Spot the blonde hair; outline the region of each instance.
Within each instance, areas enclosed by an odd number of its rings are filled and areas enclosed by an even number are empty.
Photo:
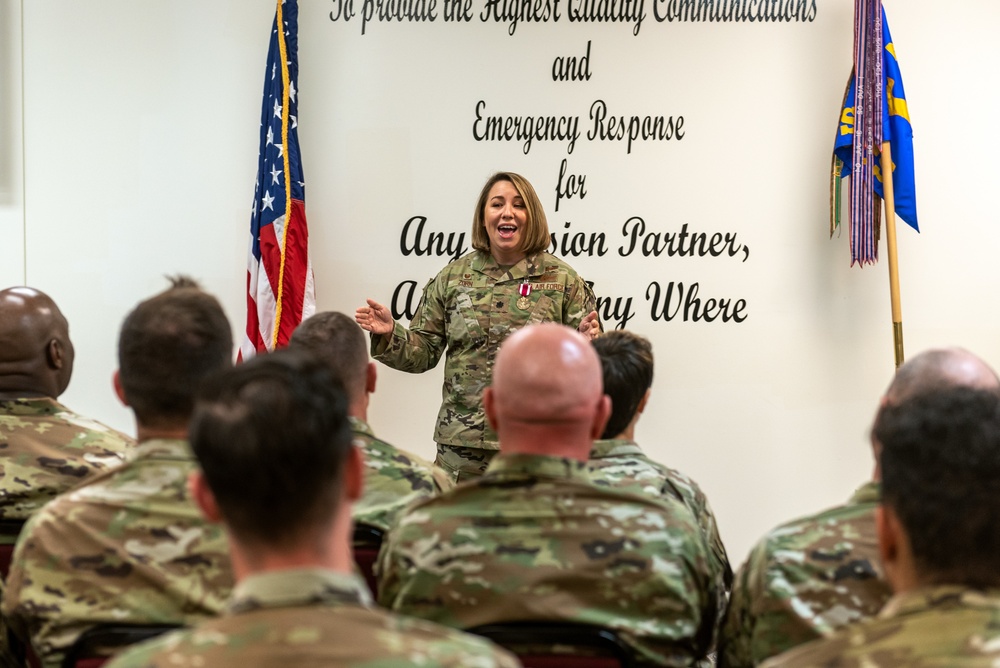
[[[524,252],[526,256],[545,250],[551,243],[550,235],[545,214],[540,201],[530,182],[521,175],[511,172],[497,172],[488,179],[478,198],[473,218],[472,233],[472,245],[475,249],[490,253],[490,240],[485,228],[484,212],[490,190],[498,181],[508,181],[513,185],[524,202],[526,210],[526,225],[522,235],[520,251]]]

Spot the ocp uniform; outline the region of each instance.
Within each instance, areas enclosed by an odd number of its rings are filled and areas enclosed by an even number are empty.
[[[534,254],[509,267],[501,267],[488,252],[473,251],[448,265],[426,285],[408,330],[397,322],[388,342],[384,336],[372,336],[372,354],[374,358],[397,370],[419,373],[433,368],[447,347],[442,400],[434,436],[445,459],[459,465],[470,460],[469,470],[484,468],[498,446],[496,433],[487,424],[482,406],[482,392],[491,382],[492,367],[501,343],[514,331],[528,325],[546,322],[561,322],[575,329],[589,312],[596,309],[596,299],[592,290],[567,263],[546,252]],[[518,305],[522,285],[530,286],[525,309]],[[471,455],[465,450],[481,451]]]

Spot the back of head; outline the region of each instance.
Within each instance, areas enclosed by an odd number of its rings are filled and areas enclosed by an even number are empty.
[[[581,440],[579,458],[586,461],[594,434],[588,436],[595,425],[595,418],[600,418],[599,435],[607,418],[607,400],[603,395],[599,360],[588,340],[571,328],[556,323],[547,323],[523,328],[512,335],[501,346],[494,368],[489,411],[493,416],[503,452],[513,446],[527,446],[538,454],[547,454],[544,441],[530,443],[521,437],[543,434],[555,443]]]
[[[322,312],[312,316],[300,324],[293,333],[288,344],[288,349],[304,352],[325,364],[343,385],[348,393],[351,401],[355,400],[365,392],[366,370],[369,359],[366,339],[363,331],[353,318],[338,312]]]
[[[882,491],[883,503],[894,511],[908,536],[919,581],[924,584],[958,584],[980,588],[1000,586],[1000,484],[1000,396],[996,391],[959,387],[952,387],[918,394],[898,404],[888,404],[879,412],[872,434],[881,444]]]
[[[995,371],[982,360],[967,350],[953,347],[927,350],[910,359],[898,369],[885,394],[885,401],[892,403],[898,403],[918,394],[945,387],[954,387],[959,386],[988,389],[1000,387],[1000,382]]]
[[[74,352],[68,331],[68,322],[52,299],[44,293],[29,287],[13,287],[0,291],[0,392],[11,395],[28,396],[34,395],[59,396],[68,386],[72,371]]]
[[[139,423],[148,427],[174,427],[186,424],[192,411],[194,396],[203,379],[214,372],[232,365],[233,340],[230,325],[219,302],[188,278],[172,279],[171,288],[142,302],[127,315],[121,329],[118,347],[119,375],[125,399],[134,412]]]
[[[628,331],[611,331],[594,340],[592,344],[600,359],[604,392],[611,398],[612,406],[611,416],[601,437],[606,439],[615,437],[622,433],[630,424],[652,383],[654,363],[651,343],[644,337]]]
[[[191,422],[189,439],[229,530],[244,544],[277,547],[294,545],[333,518],[339,507],[340,483],[352,444],[345,392],[323,364],[301,353],[283,350],[254,358],[211,379],[202,390]]]

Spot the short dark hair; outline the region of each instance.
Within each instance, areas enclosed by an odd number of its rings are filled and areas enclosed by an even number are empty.
[[[601,438],[612,438],[622,433],[633,419],[646,392],[652,385],[654,363],[651,342],[644,337],[628,331],[616,330],[604,334],[592,342],[600,359],[605,393],[612,399],[612,412]]]
[[[896,513],[908,536],[920,581],[929,584],[952,584],[983,588],[1000,586],[1000,452],[1000,396],[994,391],[952,386],[923,393],[894,405],[888,404],[880,410],[873,428],[873,437],[881,443],[882,502]]]
[[[360,396],[364,391],[366,379],[366,369],[369,361],[367,341],[362,329],[351,317],[341,313],[328,311],[315,314],[300,324],[294,331],[288,343],[287,349],[303,351],[325,364],[344,386],[352,400]]]
[[[191,444],[229,530],[238,538],[253,544],[281,547],[294,543],[331,519],[337,511],[341,479],[353,440],[347,416],[347,400],[344,390],[322,363],[300,352],[280,350],[226,370],[210,380],[200,392],[190,427]]]
[[[191,414],[195,393],[205,377],[232,364],[233,344],[231,327],[221,306],[216,298],[200,289],[197,283],[186,277],[172,278],[170,288],[140,303],[126,316],[119,335],[118,348],[119,377],[125,397],[140,423],[146,425],[174,425],[187,422]]]

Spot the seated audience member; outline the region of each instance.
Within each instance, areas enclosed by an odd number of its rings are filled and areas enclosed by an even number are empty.
[[[697,483],[682,473],[649,459],[634,439],[636,425],[648,401],[653,378],[654,364],[651,344],[646,338],[627,331],[611,331],[594,340],[593,344],[601,363],[604,391],[612,401],[612,412],[600,440],[594,442],[590,455],[592,477],[596,484],[646,495],[657,500],[668,495],[685,504],[693,514],[709,549],[710,562],[716,574],[718,591],[729,591],[733,576],[726,551],[719,534],[715,518],[707,499]],[[720,597],[720,618],[725,609],[725,597]]]
[[[233,345],[230,326],[219,303],[188,279],[176,279],[169,289],[139,304],[124,320],[118,344],[119,369],[115,375],[115,390],[135,416],[139,443],[124,464],[53,500],[32,518],[19,538],[1,609],[17,633],[29,639],[46,667],[58,667],[67,648],[88,628],[102,624],[190,623],[219,612],[232,586],[232,575],[222,529],[205,521],[189,497],[186,482],[196,463],[186,439],[195,390],[209,373],[231,366]]]
[[[493,385],[484,391],[484,412],[499,436],[500,451],[483,476],[409,508],[389,535],[379,559],[379,601],[390,609],[460,628],[515,621],[564,621],[613,628],[635,651],[640,665],[679,666],[702,660],[712,647],[717,595],[706,549],[690,510],[671,497],[656,501],[593,484],[586,464],[593,440],[601,434],[610,411],[610,400],[602,392],[600,363],[587,338],[560,324],[544,324],[527,327],[511,335],[501,347],[493,370]]]
[[[375,607],[362,580],[351,573],[351,503],[360,496],[364,477],[361,451],[353,447],[347,397],[329,370],[316,360],[295,351],[280,351],[254,359],[219,376],[202,391],[192,422],[190,441],[203,470],[192,476],[191,485],[196,502],[209,520],[222,522],[228,535],[237,585],[223,616],[138,646],[115,659],[113,667],[206,666],[217,668],[248,668],[252,666],[517,666],[515,659],[484,640],[420,620],[402,618]]]
[[[73,368],[74,350],[69,337],[67,320],[50,297],[32,288],[16,287],[0,291],[0,440],[3,456],[0,460],[0,520],[24,520],[55,496],[95,474],[121,463],[124,455],[134,443],[130,438],[104,425],[74,413],[57,401],[69,384]]]
[[[904,666],[945,666],[992,667],[1000,664],[1000,572],[1000,485],[1000,397],[996,391],[954,387],[915,396],[897,405],[885,404],[876,419],[871,439],[880,445],[882,499],[876,510],[876,528],[882,567],[894,594],[877,617],[845,627],[832,636],[798,647],[763,664],[770,667],[853,666],[868,668]]]
[[[367,422],[367,411],[371,394],[376,389],[376,365],[369,361],[367,341],[363,332],[353,319],[341,313],[323,312],[310,317],[296,328],[288,344],[288,349],[304,351],[323,362],[343,384],[348,394],[349,402],[348,412],[355,445],[364,452],[365,475],[363,496],[353,505],[354,521],[387,530],[391,527],[400,511],[413,501],[432,496],[443,486],[451,488],[450,478],[441,470],[435,475],[432,465],[377,438]]]
[[[720,634],[719,665],[725,668],[754,667],[765,659],[825,635],[845,625],[876,615],[891,594],[878,559],[875,514],[879,499],[880,470],[877,462],[872,481],[860,487],[846,504],[784,524],[768,534],[754,548],[736,576],[726,618]],[[882,405],[895,404],[928,390],[960,386],[995,390],[1000,384],[994,371],[980,359],[963,349],[933,349],[917,355],[900,367],[882,399]],[[879,444],[873,440],[874,456],[878,462]]]

